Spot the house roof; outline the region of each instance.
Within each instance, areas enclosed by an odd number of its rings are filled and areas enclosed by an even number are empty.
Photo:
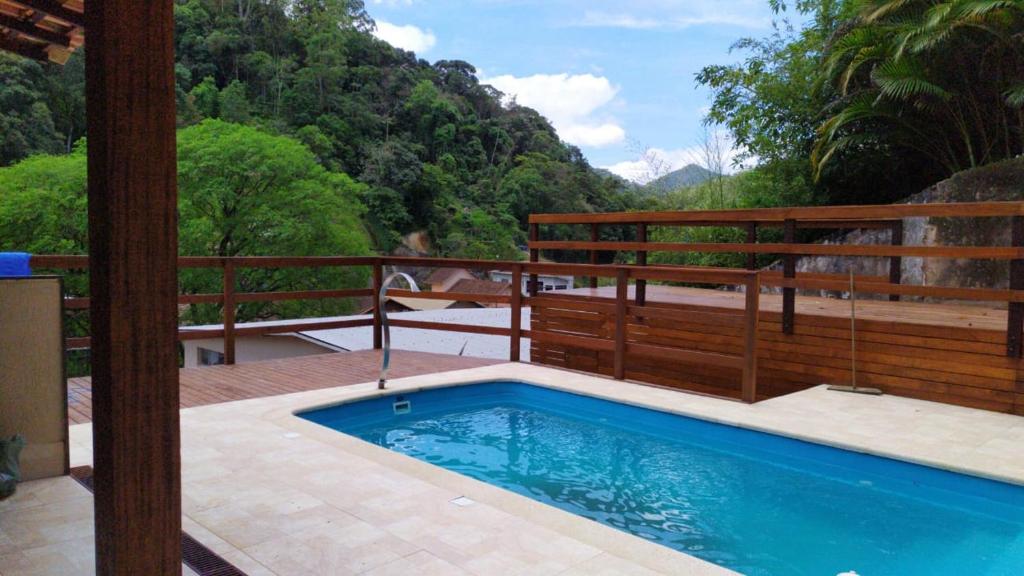
[[[461,268],[437,268],[429,276],[426,281],[427,284],[432,284],[443,283],[460,273],[467,274],[471,274],[468,270]]]
[[[441,331],[431,331],[391,326],[391,348],[396,349],[459,355],[484,358],[507,359],[509,355],[509,337]],[[499,327],[507,328],[511,321],[511,308],[476,308],[433,310],[395,313],[388,314],[389,318]],[[352,351],[369,349],[373,346],[372,326],[299,332],[308,341],[317,341],[328,347]],[[521,347],[522,361],[529,361],[530,340],[524,339]],[[521,325],[530,326],[530,308],[523,307]]]
[[[417,311],[424,310],[438,310],[445,309],[454,304],[455,300],[446,300],[430,299],[410,297],[397,297],[389,296],[388,299],[397,303],[411,310]]]
[[[459,355],[483,358],[508,359],[510,339],[506,336],[427,330],[391,326],[392,349],[396,349]],[[472,308],[435,310],[389,313],[388,318],[508,328],[511,323],[511,307],[498,308]],[[309,342],[314,342],[334,351],[350,351],[371,349],[373,345],[373,326],[362,326],[350,328],[300,331],[275,335],[297,337]],[[245,323],[245,327],[272,326],[307,323],[309,318]],[[523,338],[521,348],[521,360],[529,362],[530,340]],[[370,319],[371,315],[319,318],[324,321],[337,320]],[[530,307],[523,307],[521,321],[523,326],[530,326]],[[204,329],[222,329],[222,325],[212,325],[182,327],[182,331]]]
[[[450,288],[449,292],[456,293],[492,295],[502,295],[511,293],[511,288],[510,284],[503,282],[497,282],[488,280],[466,279],[461,279]]]
[[[0,50],[16,53],[32,59],[64,64],[75,50],[84,45],[85,37],[84,0],[0,0]]]

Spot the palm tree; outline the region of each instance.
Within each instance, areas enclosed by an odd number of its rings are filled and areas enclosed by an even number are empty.
[[[823,80],[836,96],[819,131],[812,158],[817,174],[840,153],[861,147],[888,147],[923,154],[949,174],[1024,153],[1024,0],[855,0],[858,16],[841,28],[831,42],[823,62]]]

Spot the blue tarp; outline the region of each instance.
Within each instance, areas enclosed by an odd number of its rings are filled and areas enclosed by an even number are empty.
[[[29,263],[31,255],[27,253],[13,252],[0,252],[0,277],[31,276],[31,271]]]

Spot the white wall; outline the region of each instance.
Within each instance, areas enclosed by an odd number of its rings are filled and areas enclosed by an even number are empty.
[[[333,350],[290,335],[275,335],[273,336],[243,337],[236,338],[236,363],[286,358],[334,352]],[[184,352],[184,367],[189,368],[201,366],[199,359],[199,349],[203,348],[223,353],[223,341],[219,339],[205,339],[203,340],[191,340],[183,342]]]

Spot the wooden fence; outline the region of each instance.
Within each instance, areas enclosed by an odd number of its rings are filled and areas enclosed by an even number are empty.
[[[680,360],[737,370],[740,374],[740,397],[751,403],[757,399],[757,338],[759,311],[759,274],[753,271],[717,268],[601,265],[388,257],[180,257],[178,269],[209,268],[222,269],[222,292],[178,295],[178,304],[221,304],[223,312],[222,328],[193,328],[184,326],[179,329],[179,340],[218,338],[224,339],[225,364],[234,364],[237,337],[363,326],[373,326],[373,348],[381,348],[381,322],[379,301],[375,298],[372,318],[318,320],[280,325],[248,326],[236,323],[236,306],[243,302],[306,300],[336,298],[373,297],[380,291],[385,266],[462,268],[511,272],[513,289],[510,295],[489,295],[388,290],[390,295],[432,299],[485,301],[510,305],[511,311],[510,327],[506,328],[402,319],[390,319],[391,326],[510,337],[509,360],[520,361],[522,338],[549,344],[610,353],[612,360],[611,376],[623,380],[631,358],[669,362]],[[734,321],[743,325],[743,344],[741,349],[726,353],[704,351],[647,343],[631,337],[631,318],[662,315],[664,311],[629,299],[630,280],[639,282],[658,281],[743,286],[747,295],[742,313]],[[610,329],[598,334],[575,333],[559,328],[550,330],[524,329],[521,325],[522,307],[544,304],[548,296],[524,297],[519,287],[524,275],[557,274],[613,278],[618,286],[610,315]],[[359,289],[243,293],[236,291],[236,272],[242,268],[347,267],[371,267],[373,282],[371,288]],[[37,269],[84,270],[88,268],[88,258],[84,256],[37,255],[32,258],[32,266]],[[89,307],[89,298],[73,297],[66,300],[67,310],[83,310]],[[88,348],[89,337],[68,338],[68,348]]]
[[[783,288],[782,332],[787,335],[795,334],[796,289],[848,291],[848,279],[842,275],[820,274],[797,275],[795,266],[798,256],[813,255],[890,258],[890,275],[887,281],[880,277],[859,277],[856,283],[858,293],[888,294],[893,301],[903,296],[1007,303],[1006,356],[1021,358],[1024,327],[1024,202],[981,202],[977,203],[814,207],[702,211],[564,214],[535,214],[530,217],[530,261],[537,262],[543,250],[580,250],[589,252],[591,263],[597,263],[599,252],[635,252],[637,265],[644,266],[650,252],[705,253],[736,253],[748,255],[748,268],[754,269],[756,254],[772,254],[782,256],[783,274],[765,273],[761,279],[762,285]],[[901,259],[905,257],[993,260],[1008,261],[1009,289],[940,287],[901,284]],[[1010,246],[907,246],[903,244],[903,218],[1007,218],[1012,231]],[[696,227],[732,227],[747,230],[746,243],[698,243],[648,242],[648,233],[651,226]],[[797,229],[827,229],[888,228],[893,232],[891,245],[849,245],[796,243]],[[541,227],[547,225],[577,225],[590,227],[590,241],[549,241],[541,239]],[[600,226],[636,226],[636,242],[600,241]],[[783,227],[784,242],[758,243],[758,229],[763,227]],[[645,281],[639,281],[636,300],[642,304],[646,295]]]

